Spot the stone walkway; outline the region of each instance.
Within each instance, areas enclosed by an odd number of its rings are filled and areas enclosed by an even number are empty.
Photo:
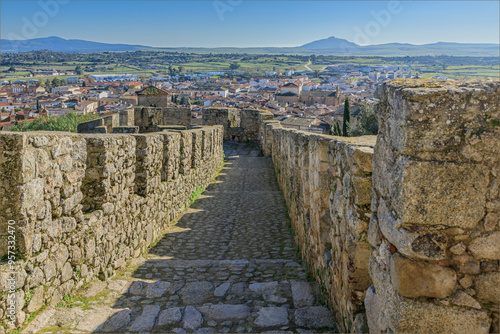
[[[124,273],[110,282],[94,282],[78,297],[67,299],[54,307],[47,309],[33,321],[25,332],[66,333],[110,332],[117,333],[325,333],[337,332],[333,317],[327,308],[321,306],[321,299],[316,284],[308,281],[305,267],[297,257],[283,196],[279,190],[270,158],[261,157],[258,149],[250,145],[235,143],[225,143],[226,165],[219,177],[157,244],[145,259],[134,260]]]

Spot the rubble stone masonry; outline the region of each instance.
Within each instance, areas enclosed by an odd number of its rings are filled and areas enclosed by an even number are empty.
[[[382,84],[376,92],[379,135],[353,138],[317,135],[284,128],[267,112],[260,113],[260,143],[265,155],[272,156],[279,183],[286,199],[296,240],[313,276],[320,281],[326,300],[333,310],[342,331],[362,332],[365,320],[371,333],[499,333],[500,283],[499,179],[500,165],[500,83],[492,80],[450,81],[418,80],[396,80]]]
[[[129,260],[141,256],[161,237],[165,228],[181,215],[196,187],[203,188],[211,182],[223,159],[223,126],[204,126],[190,130],[174,130],[143,134],[79,134],[44,132],[18,133],[0,132],[0,256],[4,257],[7,249],[7,225],[9,220],[14,220],[16,229],[16,278],[17,322],[22,323],[28,314],[37,311],[43,304],[55,305],[65,296],[94,278],[108,279]],[[9,286],[7,279],[12,276],[7,264],[0,267],[0,318],[5,319]]]
[[[206,108],[203,115],[204,127],[191,127],[175,120],[177,109],[167,116],[161,108],[142,108],[84,124],[79,129],[90,134],[0,132],[0,252],[7,249],[7,225],[9,220],[16,221],[16,239],[19,258],[16,262],[16,295],[18,320],[38,310],[43,303],[54,305],[64,296],[93,278],[108,279],[130,259],[145,253],[160,237],[164,228],[178,217],[195,189],[208,185],[222,160],[222,138],[237,141],[258,141],[264,155],[272,157],[276,176],[285,198],[298,251],[309,267],[310,277],[319,281],[325,300],[335,315],[341,332],[400,333],[498,333],[500,301],[500,208],[499,185],[500,163],[500,84],[498,80],[439,81],[398,79],[381,84],[376,90],[379,135],[350,138],[320,135],[284,128],[266,111]],[[9,270],[1,268],[0,319],[5,315]]]

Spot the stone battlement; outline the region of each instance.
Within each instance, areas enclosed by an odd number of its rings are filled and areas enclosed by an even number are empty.
[[[172,130],[159,133],[110,135],[43,132],[20,133],[0,132],[0,247],[3,257],[7,249],[7,225],[9,220],[15,220],[16,236],[16,259],[18,316],[20,323],[24,320],[24,312],[33,313],[42,305],[41,300],[53,306],[70,292],[96,277],[103,279],[110,277],[130,259],[139,257],[162,236],[164,229],[183,212],[191,196],[197,189],[206,187],[212,180],[223,159],[222,139],[223,131],[222,126],[207,126],[189,130]],[[0,308],[5,315],[9,272],[7,265],[2,265],[1,273],[2,287]],[[32,291],[31,303],[24,308],[25,292]]]
[[[376,95],[380,101],[377,111],[380,132],[378,136],[348,138],[316,135],[284,128],[269,114],[261,113],[260,142],[265,155],[272,156],[280,186],[286,199],[297,241],[312,273],[320,283],[343,331],[363,332],[364,312],[371,332],[420,333],[486,333],[499,331],[498,309],[500,278],[499,184],[500,148],[500,85],[498,81],[479,81],[394,80],[378,87]]]
[[[16,262],[18,277],[16,298],[24,305],[25,292],[32,291],[31,303],[17,310],[19,316],[36,311],[41,300],[53,305],[70,292],[95,277],[108,278],[129,259],[140,256],[160,237],[164,228],[179,215],[195,188],[207,186],[222,161],[222,140],[258,141],[265,156],[271,157],[279,184],[286,200],[295,239],[313,277],[319,281],[326,301],[333,311],[342,332],[364,332],[385,333],[494,333],[499,331],[500,259],[499,195],[500,137],[500,82],[490,80],[447,81],[425,80],[394,80],[380,85],[376,91],[379,135],[349,138],[313,134],[284,128],[267,111],[207,108],[202,115],[205,126],[192,128],[186,121],[186,112],[167,108],[141,107],[80,125],[79,131],[93,134],[43,133],[0,133],[0,225],[2,234],[9,219],[18,222],[16,234],[19,254],[25,258]],[[3,269],[0,314],[5,314],[7,286]],[[7,235],[1,234],[1,251],[6,249]]]

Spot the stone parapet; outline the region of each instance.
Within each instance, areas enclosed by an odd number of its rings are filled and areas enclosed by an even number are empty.
[[[377,108],[379,132],[373,158],[373,198],[371,203],[372,215],[369,227],[369,241],[371,245],[370,274],[374,284],[368,291],[365,302],[370,332],[419,333],[425,332],[442,333],[497,333],[500,296],[499,284],[500,236],[498,218],[500,206],[498,180],[500,161],[500,85],[498,81],[475,80],[463,81],[397,80],[379,85],[375,95],[380,101]]]
[[[39,304],[55,305],[65,296],[94,278],[107,279],[126,264],[128,260],[139,257],[162,236],[164,229],[182,213],[197,187],[204,188],[211,182],[223,159],[222,140],[223,126],[204,126],[196,129],[183,131],[174,130],[148,134],[77,134],[48,132],[0,133],[0,239],[2,258],[6,255],[8,220],[15,220],[16,236],[16,298],[23,299],[15,311],[20,322],[29,313],[36,312],[37,308],[29,303],[24,304],[24,295],[36,289]],[[0,267],[0,314],[3,318],[6,313],[10,273],[5,264]]]
[[[368,272],[368,261],[371,247],[368,243],[368,225],[370,218],[370,205],[372,194],[372,158],[376,137],[370,136],[355,138],[347,138],[313,134],[292,129],[282,128],[279,122],[273,121],[272,113],[262,112],[259,117],[261,121],[259,139],[264,154],[272,156],[279,185],[284,194],[289,211],[293,232],[301,254],[308,264],[312,276],[320,282],[325,300],[334,312],[342,332],[348,332],[359,314],[363,313],[365,293],[371,282]]]

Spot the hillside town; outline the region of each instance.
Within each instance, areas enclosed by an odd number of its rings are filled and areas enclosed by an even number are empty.
[[[132,108],[138,104],[137,96],[145,87],[154,86],[168,93],[170,105],[181,105],[191,108],[194,125],[201,120],[202,109],[209,107],[229,107],[262,109],[272,112],[283,126],[318,133],[328,133],[335,122],[342,121],[345,100],[349,99],[354,122],[361,106],[374,104],[373,94],[377,85],[388,79],[412,77],[411,68],[395,66],[358,66],[343,64],[325,64],[322,71],[305,71],[295,72],[291,70],[281,73],[270,71],[250,79],[243,76],[238,71],[220,72],[179,73],[175,75],[158,75],[147,78],[140,78],[136,75],[125,73],[76,75],[72,72],[61,72],[51,69],[41,69],[30,74],[26,79],[13,81],[3,80],[0,87],[0,130],[7,131],[20,122],[29,122],[40,116],[61,116],[69,113],[84,114],[109,114]],[[45,81],[37,77],[54,75],[57,79]],[[64,76],[59,80],[56,76]]]

